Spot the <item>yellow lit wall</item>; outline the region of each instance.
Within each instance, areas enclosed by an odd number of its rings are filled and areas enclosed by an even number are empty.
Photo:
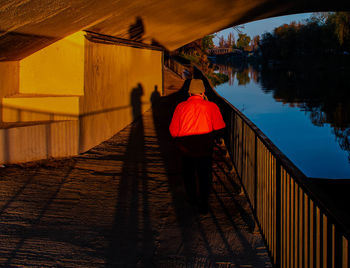
[[[42,49],[20,61],[20,70],[19,93],[32,94],[72,95],[83,95],[84,83],[84,32],[77,32]]]
[[[162,52],[153,50],[136,48],[125,46],[97,43],[86,40],[82,34],[78,33],[54,44],[18,62],[8,62],[0,65],[0,70],[6,70],[0,76],[5,78],[6,82],[0,82],[0,90],[4,89],[0,103],[0,163],[14,163],[30,161],[52,157],[62,157],[75,155],[85,151],[99,144],[112,136],[129,124],[151,106],[151,96],[155,89],[162,93]]]
[[[150,108],[150,100],[152,92],[157,88],[161,93],[162,83],[162,52],[158,51],[122,46],[103,44],[91,42],[86,40],[85,60],[86,64],[84,96],[80,98],[80,111],[81,115],[80,120],[80,152],[85,151],[105,140],[109,138],[134,120],[135,115],[132,113],[139,111],[138,103],[141,102],[140,111],[143,112]]]

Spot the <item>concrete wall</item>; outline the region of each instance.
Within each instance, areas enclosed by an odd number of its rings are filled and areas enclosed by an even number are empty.
[[[27,57],[20,61],[20,67],[19,93],[30,94],[68,95],[83,95],[84,89],[84,32],[80,31],[46,47]]]
[[[160,51],[136,48],[125,46],[109,45],[91,42],[86,40],[85,53],[85,87],[84,96],[80,98],[80,152],[85,151],[104,140],[109,138],[130,123],[143,112],[150,108],[150,101],[152,93],[157,89],[160,93],[162,90],[162,52]]]
[[[62,157],[74,155],[85,151],[97,145],[115,134],[129,124],[143,112],[151,107],[150,98],[155,89],[162,93],[162,52],[153,50],[136,48],[126,46],[89,42],[81,33],[77,33],[35,53],[19,62],[0,62],[0,78],[5,78],[0,85],[1,106],[0,137],[0,163],[15,163],[43,159],[50,157]],[[63,120],[55,122],[51,120]]]
[[[70,120],[72,121],[67,121],[44,123],[17,127],[1,128],[0,131],[0,164],[25,162],[43,159],[51,157],[62,157],[75,155],[78,151],[78,138],[79,135],[78,120]]]

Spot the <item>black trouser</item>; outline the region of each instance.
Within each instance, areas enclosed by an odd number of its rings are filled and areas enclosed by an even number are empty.
[[[201,205],[207,206],[210,191],[212,182],[212,156],[201,156],[197,157],[182,155],[182,169],[184,182],[186,193],[190,201],[197,201]],[[197,183],[199,192],[197,196]]]

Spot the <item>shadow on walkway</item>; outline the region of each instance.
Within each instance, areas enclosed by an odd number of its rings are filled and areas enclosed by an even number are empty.
[[[186,99],[189,81],[185,81],[181,90],[166,97],[154,96],[152,109],[139,118],[142,90],[141,84],[130,95],[135,121],[110,139],[79,156],[60,160],[54,159],[19,165],[11,165],[0,170],[0,266],[99,267],[215,267],[219,266],[232,267],[270,267],[266,249],[259,233],[254,233],[254,221],[247,201],[241,193],[239,181],[230,171],[232,167],[225,157],[225,148],[219,145],[215,149],[213,191],[210,198],[210,213],[204,216],[200,215],[184,201],[185,194],[181,177],[181,162],[168,130],[173,112],[177,104]]]
[[[149,197],[150,193],[148,187],[149,180],[147,166],[151,163],[147,158],[145,151],[145,134],[143,118],[141,115],[141,98],[143,94],[143,88],[141,84],[137,84],[139,85],[131,91],[131,101],[134,123],[130,126],[130,130],[125,152],[123,158],[122,171],[118,187],[114,221],[110,238],[110,244],[108,252],[108,260],[106,266],[115,267],[122,267],[127,264],[130,267],[151,267],[151,258],[155,249],[154,240],[149,212]]]
[[[217,145],[215,149],[214,162],[214,174],[213,189],[210,200],[210,213],[205,216],[199,215],[196,209],[187,204],[181,174],[181,163],[180,158],[168,130],[172,116],[177,104],[187,99],[190,80],[186,80],[179,91],[168,96],[162,97],[157,105],[153,106],[153,118],[162,156],[163,156],[174,210],[174,214],[169,216],[162,235],[158,238],[159,244],[156,254],[156,260],[158,265],[166,267],[173,265],[180,266],[184,264],[190,266],[194,265],[214,267],[221,263],[229,265],[248,265],[253,263],[255,267],[270,266],[269,261],[261,238],[254,232],[255,222],[247,201],[244,196],[240,195],[242,191],[238,178],[233,179],[231,162],[225,157],[226,150],[224,146]],[[257,254],[259,250],[266,253]]]

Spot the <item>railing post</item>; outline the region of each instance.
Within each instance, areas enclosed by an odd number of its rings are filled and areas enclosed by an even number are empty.
[[[254,152],[255,150],[254,163],[254,198],[253,202],[254,206],[254,211],[256,215],[257,212],[257,163],[258,159],[257,152],[258,154],[257,148],[258,138],[256,132],[255,134],[255,147]]]
[[[234,137],[235,133],[234,124],[234,112],[232,109],[230,112],[230,131],[229,136],[230,146],[232,162],[234,163],[235,159],[234,158]]]
[[[281,255],[282,245],[281,241],[282,237],[282,223],[281,219],[282,215],[281,210],[282,205],[281,207],[282,199],[281,201],[282,196],[281,189],[281,164],[280,160],[276,159],[276,226],[276,234],[275,232],[276,238],[276,249],[275,266],[278,267],[282,267],[281,262]]]
[[[242,138],[241,139],[241,165],[240,164],[241,170],[241,180],[243,185],[244,185],[243,180],[244,180],[243,177],[243,160],[244,152],[243,148],[244,140],[244,120],[241,118],[242,129],[241,134]]]
[[[343,257],[342,237],[340,233],[339,232],[338,228],[335,228],[334,237],[334,254],[333,258],[334,262],[334,267],[342,267],[342,255]]]

